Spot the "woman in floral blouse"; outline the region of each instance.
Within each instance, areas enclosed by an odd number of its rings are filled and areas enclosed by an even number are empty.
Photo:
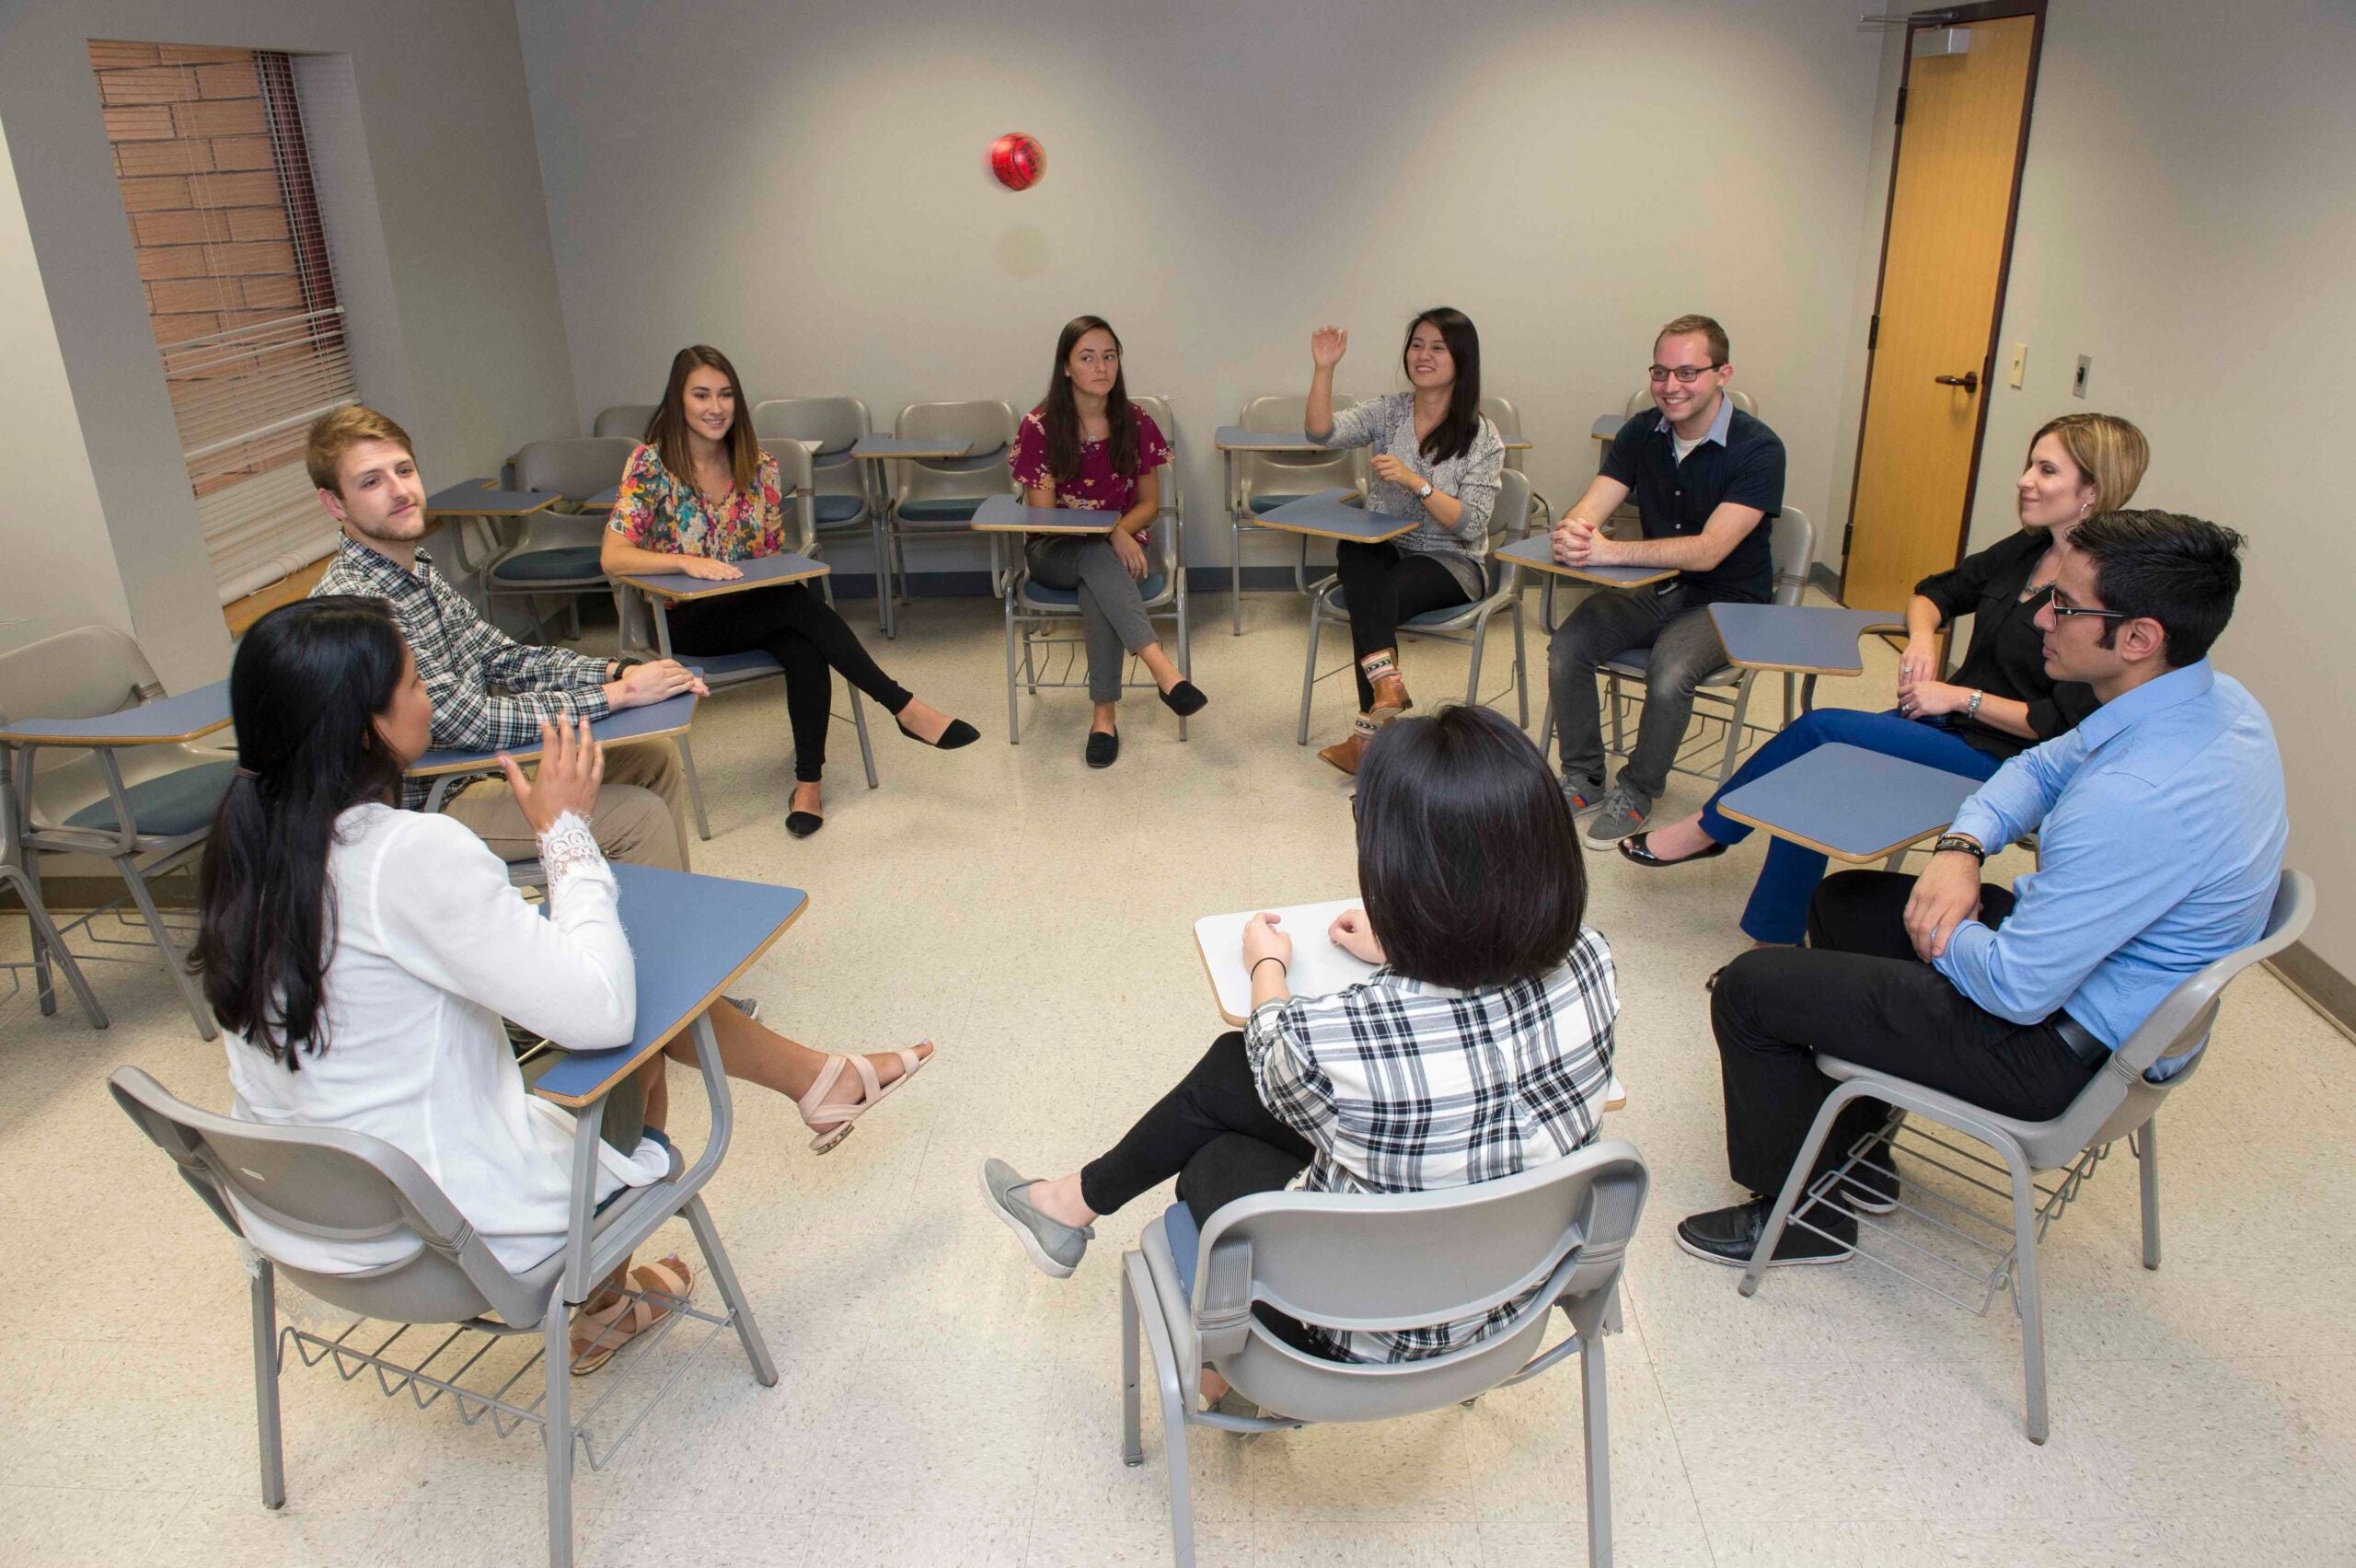
[[[1318,755],[1345,773],[1356,774],[1363,749],[1379,727],[1412,707],[1397,662],[1399,624],[1423,612],[1471,604],[1489,592],[1488,529],[1503,468],[1504,445],[1496,425],[1480,414],[1479,340],[1473,324],[1462,312],[1442,306],[1424,312],[1411,322],[1401,362],[1413,391],[1379,398],[1336,415],[1333,407],[1333,375],[1347,347],[1347,332],[1327,326],[1311,334],[1312,375],[1304,418],[1308,438],[1332,447],[1374,446],[1369,510],[1383,516],[1415,519],[1417,527],[1394,540],[1377,544],[1338,543],[1335,562],[1352,629],[1360,711],[1348,736]]]
[[[1150,573],[1147,531],[1159,511],[1159,468],[1170,460],[1170,447],[1153,420],[1128,401],[1118,339],[1103,318],[1083,315],[1066,325],[1058,339],[1047,397],[1021,423],[1011,472],[1032,507],[1109,512],[1118,518],[1108,536],[1033,536],[1026,543],[1026,562],[1033,579],[1047,587],[1076,591],[1085,636],[1093,717],[1084,755],[1091,767],[1108,767],[1118,755],[1117,713],[1126,653],[1136,655],[1154,679],[1165,705],[1184,718],[1199,710],[1207,700],[1162,650],[1147,616],[1140,584]]]
[[[664,398],[624,473],[602,550],[600,566],[608,574],[680,573],[709,581],[731,581],[744,574],[733,562],[791,551],[799,541],[787,530],[778,464],[761,449],[742,408],[741,384],[728,357],[713,347],[694,344],[675,356]],[[761,588],[678,605],[669,616],[674,650],[680,654],[718,656],[761,649],[783,666],[797,778],[785,826],[796,836],[809,836],[823,825],[821,787],[834,670],[894,715],[903,734],[941,749],[962,748],[978,738],[978,732],[920,701],[882,671],[835,610],[805,582]]]

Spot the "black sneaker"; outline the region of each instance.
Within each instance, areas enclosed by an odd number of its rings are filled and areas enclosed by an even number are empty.
[[[1747,1268],[1763,1233],[1774,1200],[1762,1196],[1739,1205],[1688,1216],[1677,1228],[1677,1240],[1682,1251],[1709,1262]],[[1768,1266],[1834,1263],[1848,1261],[1855,1252],[1856,1221],[1853,1214],[1819,1204],[1796,1214],[1786,1226]],[[1800,1224],[1801,1216],[1831,1236],[1820,1235]]]

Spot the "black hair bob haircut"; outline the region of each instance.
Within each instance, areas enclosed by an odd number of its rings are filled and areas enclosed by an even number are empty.
[[[1370,923],[1392,968],[1413,979],[1460,989],[1485,989],[1541,976],[1563,962],[1581,933],[1587,889],[1582,858],[1569,805],[1538,750],[1525,734],[1484,707],[1449,705],[1430,717],[1399,719],[1377,734],[1361,761],[1357,799],[1359,888]]]

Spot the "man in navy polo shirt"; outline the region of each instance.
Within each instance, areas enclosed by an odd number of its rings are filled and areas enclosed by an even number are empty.
[[[1630,418],[1611,443],[1597,477],[1552,535],[1553,557],[1566,565],[1674,567],[1679,575],[1650,587],[1595,590],[1554,632],[1549,670],[1565,793],[1587,825],[1587,843],[1605,847],[1641,828],[1665,787],[1701,680],[1726,664],[1726,651],[1706,610],[1715,602],[1764,603],[1772,598],[1773,571],[1766,521],[1781,511],[1786,467],[1783,444],[1762,421],[1735,408],[1724,390],[1731,374],[1727,333],[1709,317],[1688,314],[1667,324],[1657,336],[1649,374],[1654,408]],[[1652,650],[1637,743],[1608,793],[1597,676],[1600,666],[1635,648]],[[1617,541],[1602,532],[1606,520],[1633,490],[1639,507],[1643,538]]]

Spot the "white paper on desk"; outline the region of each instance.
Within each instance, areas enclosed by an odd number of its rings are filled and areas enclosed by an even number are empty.
[[[1367,978],[1374,969],[1330,940],[1326,933],[1334,918],[1344,910],[1359,906],[1361,900],[1345,899],[1266,911],[1279,916],[1278,928],[1290,936],[1295,948],[1288,971],[1288,990],[1297,997],[1331,995]],[[1223,1018],[1231,1025],[1241,1026],[1249,1019],[1251,981],[1242,957],[1241,938],[1244,926],[1259,910],[1200,917],[1195,924],[1196,940]],[[1614,1111],[1625,1103],[1626,1092],[1614,1073],[1605,1092],[1605,1109]]]
[[[1294,996],[1322,996],[1342,990],[1371,974],[1374,969],[1328,940],[1326,932],[1335,916],[1360,904],[1358,899],[1344,899],[1267,911],[1280,916],[1278,929],[1290,936],[1295,948],[1288,967],[1288,987]],[[1195,937],[1223,1018],[1239,1027],[1250,1014],[1251,982],[1242,958],[1241,939],[1244,926],[1259,909],[1202,917],[1195,922]]]

